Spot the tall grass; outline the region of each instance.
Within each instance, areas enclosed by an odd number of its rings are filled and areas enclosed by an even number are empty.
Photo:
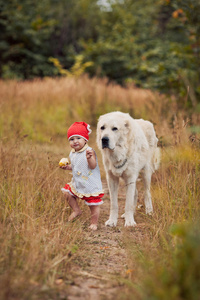
[[[57,162],[51,161],[48,151],[41,147],[38,148],[20,141],[16,143],[10,142],[3,146],[1,145],[1,158],[0,208],[0,225],[1,223],[0,238],[1,243],[0,252],[0,289],[1,299],[11,299],[17,297],[27,299],[35,289],[41,292],[42,286],[48,285],[50,287],[54,284],[59,272],[62,274],[62,266],[65,266],[67,270],[70,259],[70,254],[75,245],[81,240],[82,232],[82,228],[81,224],[70,224],[66,223],[69,212],[66,208],[64,200],[59,191],[65,181],[69,179],[65,173],[65,180],[57,167]]]
[[[200,232],[199,228],[200,214],[200,154],[199,145],[193,145],[185,140],[184,134],[184,142],[180,141],[179,145],[164,148],[162,152],[162,162],[158,174],[154,176],[152,191],[152,195],[154,206],[154,212],[153,217],[146,217],[145,231],[143,228],[143,236],[135,229],[131,232],[125,232],[124,236],[126,246],[129,250],[129,268],[134,270],[127,283],[127,295],[134,294],[136,299],[149,300],[171,299],[175,300],[188,299],[199,299],[200,289],[200,261],[199,257],[200,245]],[[145,218],[142,212],[137,213],[140,214]]]
[[[125,242],[129,251],[130,268],[138,271],[136,276],[130,275],[127,291],[128,296],[133,293],[142,299],[151,299],[146,296],[157,288],[149,278],[155,278],[167,259],[171,257],[171,252],[176,242],[169,231],[171,224],[197,221],[200,195],[199,184],[200,175],[199,164],[200,157],[198,145],[199,134],[194,135],[191,140],[191,132],[187,129],[190,125],[187,119],[187,113],[178,111],[177,102],[173,99],[169,100],[151,92],[130,87],[126,88],[108,84],[106,80],[92,79],[83,77],[78,79],[71,78],[36,80],[28,82],[0,81],[0,224],[0,299],[48,299],[48,293],[56,299],[57,291],[55,283],[57,279],[61,277],[70,281],[71,255],[75,256],[84,236],[83,232],[88,220],[81,216],[79,220],[74,223],[66,223],[67,218],[70,213],[69,208],[65,204],[60,188],[70,180],[70,175],[58,169],[58,162],[61,157],[65,157],[70,151],[66,138],[67,127],[73,122],[83,120],[91,124],[93,131],[89,144],[98,152],[95,142],[95,128],[99,115],[115,110],[119,110],[130,113],[134,118],[142,118],[150,120],[154,123],[162,150],[162,163],[160,169],[153,178],[152,196],[154,204],[154,214],[152,218],[147,217],[140,212],[146,224],[141,237],[141,232],[134,228],[124,231]],[[194,113],[190,117],[193,126],[198,126],[199,116]],[[143,279],[144,272],[151,275],[146,278],[148,285]],[[99,159],[103,179],[105,179],[103,167]],[[132,234],[133,241],[129,242]],[[163,283],[159,283],[161,288]]]
[[[28,135],[27,138],[35,142],[49,142],[51,138],[56,138],[65,136],[67,127],[75,120],[85,120],[93,126],[96,126],[97,120],[100,115],[113,110],[122,110],[130,113],[133,117],[138,118],[151,119],[154,123],[159,124],[163,121],[163,115],[167,121],[172,117],[176,110],[176,103],[172,101],[169,111],[169,101],[165,98],[151,92],[152,91],[138,89],[129,87],[125,89],[117,85],[108,84],[106,80],[90,79],[86,77],[76,79],[72,78],[36,80],[28,82],[4,81],[0,81],[0,108],[3,113],[1,117],[0,137],[9,139],[18,136]]]

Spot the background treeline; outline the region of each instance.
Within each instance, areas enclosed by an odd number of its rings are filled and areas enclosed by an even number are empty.
[[[162,92],[177,95],[188,105],[194,107],[198,104],[200,95],[200,0],[136,0],[110,1],[110,6],[103,6],[96,0],[45,0],[41,1],[27,0],[0,0],[0,77],[4,79],[31,79],[36,77],[59,76],[65,70],[74,71],[73,67],[78,64],[79,68],[85,69],[92,76],[106,77],[111,81],[115,81],[123,85],[132,84],[145,88],[156,89]]]

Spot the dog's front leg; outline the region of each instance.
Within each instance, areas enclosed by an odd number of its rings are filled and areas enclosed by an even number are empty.
[[[137,197],[135,197],[136,191],[136,179],[134,179],[129,183],[127,184],[126,197],[125,214],[125,227],[130,226],[135,226],[136,224],[135,220],[134,219],[134,214],[137,201]]]
[[[115,176],[111,173],[107,173],[107,180],[110,196],[110,214],[109,218],[105,223],[106,226],[115,226],[117,225],[118,213],[118,194],[119,178]]]

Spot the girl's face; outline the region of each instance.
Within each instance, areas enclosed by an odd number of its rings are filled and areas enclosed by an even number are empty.
[[[70,138],[69,142],[71,147],[76,151],[78,151],[82,149],[85,145],[86,143],[85,139],[78,136],[72,136],[74,137]]]

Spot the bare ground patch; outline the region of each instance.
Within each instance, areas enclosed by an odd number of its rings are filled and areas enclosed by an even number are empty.
[[[108,191],[105,181],[104,183],[104,191],[105,189],[104,203],[101,208],[101,212],[99,224],[99,228],[96,232],[92,232],[86,229],[84,233],[84,242],[81,244],[80,255],[77,254],[75,260],[72,260],[72,271],[71,276],[72,280],[67,292],[69,300],[84,299],[120,299],[120,296],[124,287],[123,278],[125,281],[133,270],[130,270],[128,264],[127,250],[124,243],[124,235],[130,234],[130,238],[141,239],[144,237],[144,233],[145,223],[140,222],[140,216],[136,216],[136,220],[139,226],[132,228],[124,228],[124,220],[120,217],[116,228],[105,227],[104,223],[109,218],[109,209],[110,205]],[[119,190],[119,216],[123,213],[125,202],[125,188],[122,183]]]

